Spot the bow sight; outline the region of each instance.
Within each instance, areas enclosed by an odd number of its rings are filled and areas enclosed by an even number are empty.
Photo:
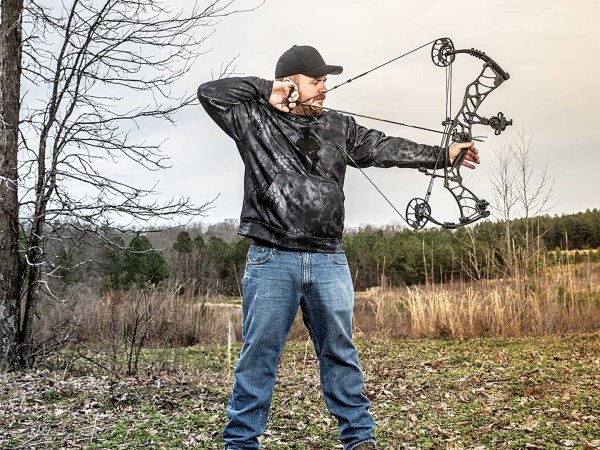
[[[493,116],[488,119],[483,119],[481,123],[485,125],[489,125],[491,127],[495,130],[495,135],[499,135],[505,130],[507,126],[512,125],[512,119],[507,119],[501,111],[495,116]]]

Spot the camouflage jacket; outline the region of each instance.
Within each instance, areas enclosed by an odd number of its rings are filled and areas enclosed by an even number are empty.
[[[220,79],[203,84],[198,88],[198,98],[210,116],[235,142],[245,166],[244,195],[239,234],[267,242],[285,249],[328,252],[342,252],[342,235],[344,223],[344,198],[343,186],[347,166],[370,167],[385,167],[434,168],[441,147],[420,144],[398,137],[388,137],[384,133],[358,125],[352,117],[333,112],[323,112],[318,119],[280,112],[268,104],[273,82],[253,77]]]

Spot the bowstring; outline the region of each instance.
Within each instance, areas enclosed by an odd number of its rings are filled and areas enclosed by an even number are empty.
[[[368,70],[365,72],[351,78],[335,86],[328,90],[328,92],[332,91],[351,82],[385,66],[400,59],[413,53],[429,45],[434,43],[438,39],[435,39],[414,49],[407,52],[373,68]],[[305,101],[309,101],[317,96],[315,96]]]
[[[326,90],[330,92],[354,81],[370,73],[396,61],[417,51],[425,47],[434,43],[437,39],[431,41],[405,53],[364,72]],[[300,104],[304,104],[317,97],[322,94],[319,93],[314,96],[307,99],[303,102],[299,102]],[[362,117],[370,118],[374,120],[386,121],[387,120],[353,114],[348,112],[347,114],[354,115]],[[395,123],[400,125],[418,128],[419,127],[399,123]],[[440,132],[437,130],[424,129],[431,131]],[[337,110],[328,109],[328,110],[337,111]],[[337,112],[343,112],[342,110]]]
[[[341,147],[331,133],[326,127],[322,125],[315,112],[311,117],[317,124],[322,129],[326,132],[330,139],[338,150],[345,160],[346,156],[371,184],[387,202],[398,215],[406,224],[410,226],[410,225],[406,218],[396,207],[391,201],[381,190],[366,173],[358,164],[350,154],[346,150]],[[312,109],[309,110],[312,112]]]

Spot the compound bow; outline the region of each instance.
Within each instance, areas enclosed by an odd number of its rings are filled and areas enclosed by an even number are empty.
[[[469,189],[463,185],[460,169],[467,152],[465,148],[450,165],[448,150],[450,140],[457,142],[468,142],[472,140],[471,129],[473,125],[488,125],[495,131],[495,135],[501,134],[512,121],[507,119],[502,112],[489,118],[482,117],[477,112],[481,104],[489,94],[511,77],[494,60],[481,51],[474,49],[455,50],[452,41],[446,37],[436,40],[432,48],[431,56],[434,64],[440,67],[450,67],[457,54],[468,54],[484,61],[484,66],[479,76],[466,87],[462,105],[452,120],[448,118],[441,124],[446,127],[441,146],[443,155],[443,175],[438,175],[439,164],[431,171],[424,168],[418,169],[431,178],[425,198],[413,198],[407,206],[405,219],[410,226],[416,229],[422,229],[429,220],[442,227],[452,229],[469,224],[488,216],[490,212],[486,208],[490,205],[486,200],[480,199]],[[444,178],[444,188],[450,191],[457,203],[460,211],[460,217],[458,222],[442,222],[433,218],[429,201],[431,195],[434,178]]]
[[[451,140],[455,142],[469,142],[473,140],[471,129],[473,125],[489,125],[498,136],[507,126],[512,125],[512,120],[507,119],[502,112],[488,118],[480,116],[477,111],[487,96],[511,77],[494,60],[481,51],[474,49],[466,49],[456,50],[450,38],[441,38],[423,45],[333,87],[328,92],[338,88],[433,43],[431,57],[434,64],[447,69],[447,96],[446,100],[447,118],[442,123],[445,128],[443,132],[431,129],[380,118],[324,107],[322,109],[434,132],[442,133],[441,151],[434,169],[418,168],[421,172],[431,177],[425,197],[412,199],[407,206],[405,217],[400,213],[393,204],[361,168],[363,174],[406,223],[414,229],[422,229],[429,221],[444,228],[455,229],[489,216],[487,208],[489,204],[486,200],[480,199],[469,189],[462,184],[463,179],[460,173],[460,168],[467,154],[467,149],[462,150],[460,154],[450,163],[448,150]],[[451,89],[452,65],[457,54],[467,54],[482,60],[484,64],[482,71],[476,79],[467,86],[461,107],[451,120]],[[444,178],[444,188],[449,190],[458,204],[460,216],[457,222],[443,222],[432,217],[429,203],[435,178]],[[354,162],[351,156],[343,150],[347,157]],[[438,174],[438,170],[443,170],[443,175]],[[318,122],[316,114],[313,118]],[[336,143],[338,150],[342,148]]]

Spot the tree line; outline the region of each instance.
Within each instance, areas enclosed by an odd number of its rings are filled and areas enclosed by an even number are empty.
[[[516,270],[534,270],[538,264],[551,264],[569,255],[570,260],[574,262],[585,259],[600,260],[600,211],[594,210],[557,217],[544,216],[509,222],[483,222],[472,227],[455,230],[431,229],[416,231],[392,225],[381,227],[368,226],[347,231],[344,236],[344,246],[355,287],[358,291],[381,285],[397,286],[457,280],[503,277]],[[145,234],[139,233],[126,244],[123,236],[112,237],[104,249],[94,249],[87,246],[57,249],[55,263],[62,285],[95,281],[95,285],[102,289],[123,289],[169,282],[181,293],[196,296],[239,296],[250,239],[234,237],[235,221],[228,221],[212,226],[208,231],[197,228],[163,231]],[[82,266],[83,255],[93,255],[98,264]]]

